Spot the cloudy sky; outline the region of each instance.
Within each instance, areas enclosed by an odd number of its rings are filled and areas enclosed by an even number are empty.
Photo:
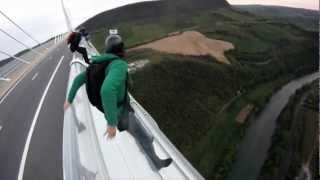
[[[0,10],[21,26],[28,32],[35,37],[38,41],[42,42],[52,37],[57,34],[68,31],[67,29],[61,7],[61,0],[2,0]],[[73,27],[75,27],[87,19],[103,11],[127,4],[142,1],[140,0],[64,0],[68,12],[71,17]],[[228,0],[229,3],[234,4],[267,4],[287,6],[314,9],[318,9],[319,5],[319,0]],[[33,46],[36,44],[16,28],[0,14],[0,28],[8,32],[15,37],[29,46]],[[13,54],[24,49],[24,47],[7,37],[0,31],[0,50]],[[0,54],[0,59],[7,58]]]
[[[234,4],[258,4],[275,5],[286,6],[303,8],[310,9],[314,9],[318,10],[319,8],[319,0],[227,0],[229,3]]]

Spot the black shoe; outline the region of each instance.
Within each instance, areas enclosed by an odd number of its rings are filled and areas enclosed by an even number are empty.
[[[157,170],[160,170],[162,168],[167,167],[171,164],[173,160],[170,158],[162,160],[161,160],[155,163],[155,166]]]
[[[128,114],[122,114],[122,115],[119,119],[118,125],[117,126],[119,131],[121,132],[127,130],[128,130],[129,126],[128,118]]]

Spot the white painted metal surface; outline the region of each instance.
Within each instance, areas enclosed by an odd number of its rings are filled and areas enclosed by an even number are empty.
[[[127,131],[117,132],[115,139],[109,140],[103,135],[107,126],[106,121],[103,114],[90,104],[87,98],[85,87],[81,87],[78,92],[73,104],[65,113],[64,121],[63,140],[63,168],[65,180],[93,179],[98,180],[114,179],[125,180],[129,179],[146,180],[168,179],[172,180],[187,179],[192,179],[199,180],[204,179],[192,166],[160,130],[157,124],[154,120],[130,94],[130,101],[132,106],[135,111],[135,115],[144,127],[154,138],[153,144],[157,155],[162,159],[170,157],[173,159],[173,163],[167,168],[163,168],[159,171],[155,170],[151,162],[137,141]],[[76,75],[85,70],[84,62],[76,57],[71,64],[69,86]],[[90,54],[98,54],[94,47],[89,43],[90,47],[88,47]]]

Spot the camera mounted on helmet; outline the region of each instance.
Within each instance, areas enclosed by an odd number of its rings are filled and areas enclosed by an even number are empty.
[[[109,34],[105,41],[105,52],[108,53],[114,54],[120,57],[123,57],[124,55],[124,44],[122,38],[118,33],[118,30],[116,29],[110,29],[109,32]]]

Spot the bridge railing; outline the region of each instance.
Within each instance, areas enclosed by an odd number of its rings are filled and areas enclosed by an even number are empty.
[[[169,140],[160,129],[156,122],[146,110],[130,95],[130,103],[135,112],[134,115],[143,127],[154,139],[153,145],[158,156],[162,158],[172,157],[173,162],[170,166],[159,171],[154,170],[150,164],[150,160],[133,137],[128,132],[117,132],[116,137],[112,140],[107,140],[104,134],[106,127],[106,122],[102,113],[92,106],[90,104],[87,98],[85,87],[79,88],[79,90],[72,106],[65,112],[63,138],[63,167],[65,180],[92,179],[179,179],[192,179],[199,180],[204,179],[198,172]],[[75,76],[84,71],[85,71],[86,65],[82,59],[74,57],[71,64],[69,83],[69,89]],[[87,48],[90,55],[97,55],[98,53],[92,44],[89,43]]]

